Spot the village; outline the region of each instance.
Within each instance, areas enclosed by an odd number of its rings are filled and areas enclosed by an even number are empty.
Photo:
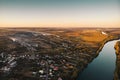
[[[65,31],[67,32],[62,31],[62,33],[58,31],[52,31],[47,34],[49,32],[45,32],[47,33],[40,31],[41,32],[22,31],[18,31],[4,34],[7,36],[0,36],[0,79],[3,80],[74,80],[72,79],[76,80],[79,75],[87,66],[98,54],[105,42],[105,40],[114,39],[118,37],[115,37],[109,36],[110,32],[108,31],[99,30],[95,30],[87,31],[89,30],[83,31],[85,30],[76,32],[67,30]],[[96,37],[98,35],[101,37]],[[96,38],[94,40],[93,37],[94,37]],[[97,40],[94,42],[92,41]],[[87,33],[86,34],[86,35],[83,34]],[[94,32],[95,34],[92,33]]]
[[[18,75],[18,77],[21,73],[21,79],[22,77],[24,78],[28,78],[28,79],[32,77],[33,78],[38,79],[40,78],[42,80],[53,80],[51,79],[58,80],[56,79],[61,80],[62,80],[63,74],[62,76],[62,72],[64,75],[64,71],[70,71],[67,73],[71,73],[69,72],[73,70],[76,65],[74,62],[67,61],[67,58],[63,57],[65,56],[59,55],[55,55],[51,56],[47,55],[21,55],[17,56],[19,55],[9,55],[1,53],[0,56],[1,58],[0,63],[2,63],[2,65],[0,65],[0,71],[1,77],[9,76],[11,77],[15,76],[14,77]],[[67,56],[66,57],[73,59],[71,57]]]
[[[92,51],[87,48],[83,48],[79,49],[75,47],[72,47],[76,44],[72,44],[71,46],[64,42],[62,45],[63,50],[59,52],[55,53],[57,51],[50,53],[43,53],[37,52],[30,48],[34,48],[29,46],[29,49],[27,49],[31,51],[25,52],[24,49],[22,53],[21,54],[17,48],[17,51],[3,52],[0,53],[0,76],[3,80],[7,78],[15,80],[21,80],[26,79],[33,80],[64,80],[73,77],[75,77],[80,69],[82,70],[87,64],[88,62],[92,60],[92,59],[94,57],[90,56],[95,53],[92,53]],[[86,57],[86,60],[82,59]],[[71,77],[68,76],[70,73]],[[92,54],[90,55],[89,55],[90,53]],[[88,53],[86,52],[89,52],[89,54]],[[83,46],[82,44],[81,46]]]

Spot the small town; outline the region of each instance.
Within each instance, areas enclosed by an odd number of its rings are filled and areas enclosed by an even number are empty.
[[[15,77],[19,78],[17,77],[23,78],[21,77],[30,79],[32,78],[44,80],[62,80],[63,75],[62,74],[67,73],[71,73],[74,71],[72,71],[76,65],[76,63],[75,62],[71,62],[66,59],[72,59],[72,57],[68,56],[66,56],[66,58],[64,56],[60,55],[46,55],[48,54],[44,55],[18,55],[20,56],[13,54],[15,55],[8,54],[10,55],[4,54],[6,53],[1,53],[0,56],[1,57],[0,60],[1,65],[0,66],[0,71],[1,77],[5,78],[3,77],[7,76],[14,77],[15,79]],[[68,72],[63,72],[66,71]]]
[[[117,34],[109,33],[108,31],[100,30],[101,29],[96,30],[92,29],[94,30],[88,31],[90,32],[82,30],[77,32],[66,30],[66,32],[62,31],[54,31],[47,33],[49,32],[37,31],[18,31],[14,32],[11,30],[7,32],[0,36],[0,80],[77,80],[77,79],[82,72],[94,58],[96,58],[104,45],[107,41],[114,39],[118,39],[119,37],[119,33]],[[94,39],[91,38],[98,36],[102,36],[98,39]],[[91,33],[91,37],[87,36]],[[95,35],[92,35],[94,31]],[[115,34],[115,37],[111,36]],[[93,43],[93,40],[97,41]],[[86,37],[84,34],[86,32]]]
[[[0,58],[0,73],[2,78],[5,79],[6,79],[6,77],[14,80],[18,80],[18,79],[22,80],[26,78],[27,79],[32,80],[30,79],[41,80],[64,80],[73,77],[75,77],[80,69],[82,70],[87,64],[88,62],[92,60],[92,56],[94,49],[92,52],[90,49],[81,47],[83,46],[85,47],[84,45],[80,44],[79,45],[81,49],[73,46],[77,45],[79,44],[74,44],[69,41],[67,41],[63,39],[62,42],[63,43],[55,43],[55,41],[49,41],[49,44],[45,46],[45,49],[43,47],[43,50],[39,48],[43,45],[37,42],[40,41],[42,36],[47,36],[42,34],[36,36],[32,34],[34,34],[35,33],[27,32],[20,32],[13,35],[11,35],[7,38],[11,41],[11,43],[8,50],[2,50],[4,51],[3,53],[1,49]],[[50,49],[47,50],[46,46],[52,45],[52,49],[48,50]],[[53,38],[57,39],[59,37],[53,36]],[[58,48],[55,48],[54,50],[54,46],[58,46]],[[35,41],[33,41],[33,39],[38,39]],[[86,60],[82,59],[86,57]],[[70,73],[71,77],[68,76]],[[86,53],[89,52],[89,54]],[[81,67],[78,66],[81,65]],[[31,38],[32,36],[32,40]],[[46,49],[46,52],[45,50]]]

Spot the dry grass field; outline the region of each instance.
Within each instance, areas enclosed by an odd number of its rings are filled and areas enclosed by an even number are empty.
[[[41,73],[41,69],[46,72],[47,71],[48,72],[43,74],[46,76],[49,75],[50,80],[56,80],[60,77],[59,76],[63,78],[63,80],[75,80],[77,77],[79,72],[82,72],[91,61],[96,57],[97,57],[100,51],[104,45],[107,41],[120,38],[120,29],[107,29],[87,28],[39,28],[3,28],[5,29],[0,29],[0,56],[1,57],[0,60],[4,62],[1,64],[7,64],[8,68],[11,67],[9,62],[8,64],[7,61],[7,55],[9,58],[9,55],[13,61],[15,56],[16,57],[15,61],[17,61],[17,65],[14,66],[16,67],[11,68],[10,74],[5,76],[3,75],[1,77],[1,74],[6,74],[3,69],[7,65],[1,65],[1,67],[0,78],[3,77],[3,79],[2,80],[28,80],[45,80],[45,78],[41,79],[41,77],[39,77],[44,75],[42,74],[38,74]],[[50,73],[48,69],[52,70],[52,74],[55,76],[51,76],[51,74],[47,74]],[[46,64],[45,66],[41,67],[38,65]],[[1,56],[3,53],[6,57]],[[36,71],[36,74],[31,74]],[[21,78],[19,79],[19,75],[21,75]],[[18,75],[17,77],[14,75]]]

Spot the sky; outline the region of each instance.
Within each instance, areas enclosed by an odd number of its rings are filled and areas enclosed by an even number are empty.
[[[120,27],[120,0],[0,0],[0,27]]]

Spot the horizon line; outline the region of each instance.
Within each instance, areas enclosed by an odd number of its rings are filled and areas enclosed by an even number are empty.
[[[36,27],[0,27],[1,28],[62,28],[60,29],[69,28],[120,28],[120,27],[38,27],[34,26]]]

